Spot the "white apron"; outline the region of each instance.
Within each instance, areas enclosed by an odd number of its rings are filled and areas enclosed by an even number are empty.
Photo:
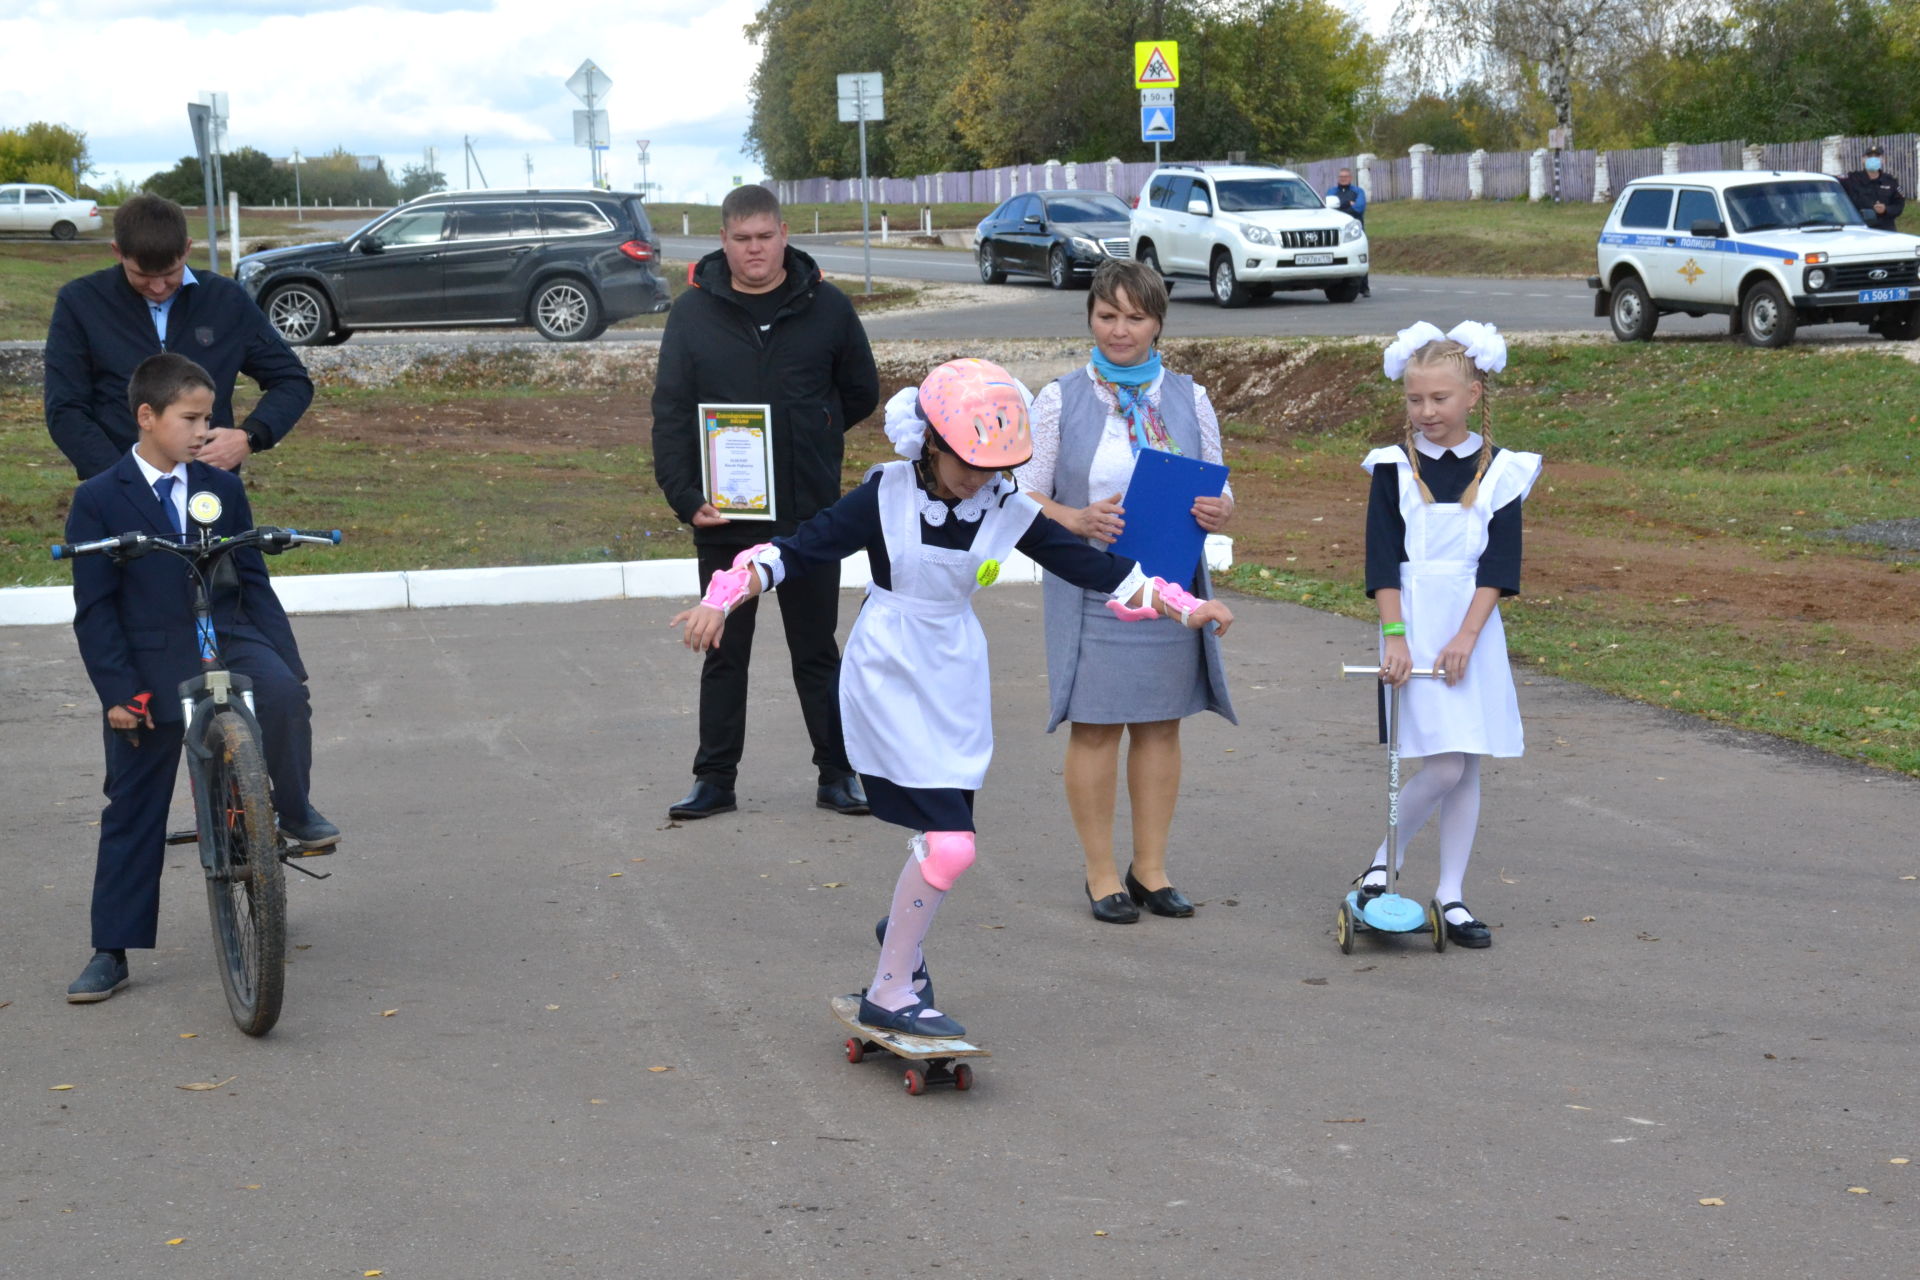
[[[1488,543],[1488,525],[1497,509],[1529,492],[1541,468],[1540,455],[1504,449],[1492,460],[1472,504],[1424,502],[1403,446],[1373,450],[1362,464],[1371,473],[1376,465],[1398,464],[1400,510],[1406,524],[1406,562],[1401,564],[1401,601],[1413,667],[1433,668],[1443,646],[1457,634],[1475,594],[1478,562]],[[1524,739],[1500,612],[1496,606],[1479,636],[1465,678],[1452,687],[1438,679],[1410,680],[1401,692],[1400,754],[1412,759],[1451,751],[1508,758],[1523,755]]]
[[[891,590],[872,585],[850,634],[841,666],[839,696],[848,760],[857,772],[883,777],[903,787],[980,789],[992,755],[991,690],[986,637],[969,604],[985,562],[1004,562],[1040,511],[1033,499],[1021,492],[989,507],[968,551],[923,546],[920,538],[922,495],[909,461],[881,465],[878,502],[891,576]]]

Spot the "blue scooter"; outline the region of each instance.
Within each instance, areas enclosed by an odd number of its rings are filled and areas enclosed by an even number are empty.
[[[1401,687],[1390,685],[1387,706],[1388,791],[1386,844],[1390,879],[1387,892],[1370,896],[1362,894],[1357,885],[1347,893],[1336,915],[1336,941],[1345,955],[1353,952],[1356,936],[1362,929],[1384,934],[1410,934],[1429,929],[1435,951],[1445,951],[1447,940],[1443,916],[1436,899],[1423,910],[1416,902],[1398,894],[1399,867],[1398,846],[1400,767],[1398,742]],[[1379,680],[1380,666],[1342,665],[1341,678],[1369,676]],[[1413,678],[1444,678],[1444,670],[1416,669],[1410,673]]]

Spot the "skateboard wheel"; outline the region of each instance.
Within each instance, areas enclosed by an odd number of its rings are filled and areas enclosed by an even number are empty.
[[[925,1077],[921,1070],[916,1067],[908,1067],[903,1074],[903,1084],[909,1095],[918,1096],[924,1093],[926,1085]]]
[[[959,1063],[954,1066],[952,1070],[954,1087],[956,1091],[966,1091],[971,1088],[973,1081],[973,1070],[969,1064]]]
[[[849,1038],[845,1044],[846,1055],[848,1062],[857,1064],[863,1061],[865,1054],[864,1043],[858,1038]]]
[[[1354,927],[1348,907],[1343,903],[1336,913],[1336,940],[1343,954],[1351,954],[1354,948]]]

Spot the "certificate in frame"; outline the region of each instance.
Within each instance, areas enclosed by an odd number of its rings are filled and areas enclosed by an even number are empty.
[[[716,512],[730,520],[776,520],[777,512],[773,481],[773,453],[770,405],[700,404],[697,408],[703,493]]]

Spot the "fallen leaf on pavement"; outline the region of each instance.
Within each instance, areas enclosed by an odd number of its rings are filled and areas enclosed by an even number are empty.
[[[649,1066],[648,1071],[654,1073],[670,1072],[673,1068],[670,1066]]]
[[[165,1243],[170,1246],[176,1246],[184,1243],[184,1237],[180,1238],[175,1238],[167,1240]]]
[[[1596,921],[1596,917],[1591,915],[1581,917],[1581,921],[1584,923],[1591,923]]]
[[[197,1033],[187,1032],[189,1033],[179,1033],[179,1038],[186,1039],[197,1038]]]
[[[603,1105],[605,1101],[604,1099],[593,1098],[589,1100],[590,1105]]]
[[[1342,1118],[1329,1118],[1322,1122],[1331,1124],[1365,1123],[1364,1117],[1346,1117]]]
[[[549,1004],[544,1007],[549,1011],[556,1011],[561,1007],[557,1004]]]
[[[210,1091],[219,1089],[237,1079],[237,1075],[215,1082],[197,1082],[174,1086],[178,1089],[189,1091]]]
[[[1890,1159],[1889,1163],[1897,1165],[1904,1165],[1910,1163],[1910,1159],[1906,1157],[1896,1157]]]
[[[1709,1197],[1707,1198],[1701,1198],[1698,1202],[1700,1205],[1708,1207],[1721,1207],[1725,1205],[1725,1201],[1717,1197]]]
[[[50,1087],[50,1091],[70,1091],[76,1087],[71,1084],[62,1084]]]
[[[362,1274],[364,1278],[379,1277],[384,1276],[384,1271],[379,1269],[364,1270]]]
[[[400,1011],[396,1008],[383,1011],[380,1016],[385,1017],[391,1017],[396,1015]]]
[[[618,878],[624,875],[624,872],[617,872],[609,873],[608,878]]]
[[[840,887],[844,887],[844,882],[826,882],[820,887],[831,889],[836,889]]]
[[[1870,1194],[1870,1189],[1859,1186],[1852,1186],[1847,1188],[1847,1191],[1852,1194],[1859,1194],[1863,1195]]]
[[[1104,1237],[1108,1235],[1108,1232],[1104,1230],[1094,1230],[1093,1235],[1097,1237]]]

